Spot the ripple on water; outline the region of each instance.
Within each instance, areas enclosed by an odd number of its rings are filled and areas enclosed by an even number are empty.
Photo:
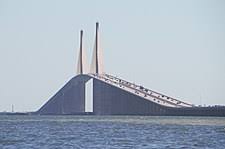
[[[225,143],[225,118],[199,117],[160,117],[126,116],[108,116],[104,117],[92,116],[0,116],[0,148],[77,148],[141,148],[145,149],[152,148],[222,148]]]

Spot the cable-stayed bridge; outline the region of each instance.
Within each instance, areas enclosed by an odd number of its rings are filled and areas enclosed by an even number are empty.
[[[85,51],[83,47],[83,31],[81,31],[80,38],[80,45],[77,69],[77,75],[73,78],[61,89],[40,108],[35,114],[45,115],[52,114],[52,115],[71,114],[78,114],[85,115],[83,114],[104,115],[159,115],[182,116],[225,116],[225,106],[216,106],[200,107],[166,95],[160,93],[139,85],[130,82],[112,75],[105,73],[103,67],[103,57],[101,45],[99,41],[99,25],[100,24],[96,23],[96,33],[91,65],[89,72],[88,70]],[[86,83],[93,79],[92,92],[93,108],[91,112],[87,112],[85,109],[85,105],[87,104],[86,95]]]

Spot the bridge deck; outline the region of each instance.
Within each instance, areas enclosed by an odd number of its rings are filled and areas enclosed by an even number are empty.
[[[183,107],[193,107],[193,105],[182,101],[165,95],[151,90],[143,87],[139,85],[134,84],[114,76],[107,74],[101,74],[103,75],[95,74],[87,74],[90,76],[105,82],[109,84],[113,85],[129,92],[136,95],[151,101],[158,104],[169,107],[174,107],[178,108]]]

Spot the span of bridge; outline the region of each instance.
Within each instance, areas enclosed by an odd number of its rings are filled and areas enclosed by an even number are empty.
[[[86,55],[85,50],[83,44],[83,32],[81,29],[80,36],[80,45],[78,57],[77,70],[77,75],[73,78],[61,89],[42,106],[36,113],[40,115],[47,115],[78,114],[86,114],[85,109],[85,93],[86,91],[85,86],[88,81],[92,79],[93,81],[93,111],[87,114],[99,115],[159,115],[182,116],[225,116],[225,106],[203,107],[199,107],[192,104],[160,93],[147,88],[140,85],[135,84],[115,76],[108,74],[104,72],[103,63],[103,57],[101,45],[99,41],[99,23],[96,23],[96,29],[94,47],[90,69],[88,70],[86,59]]]

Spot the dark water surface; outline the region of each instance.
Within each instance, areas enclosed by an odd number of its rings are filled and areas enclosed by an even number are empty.
[[[225,149],[225,118],[205,117],[172,117],[130,116],[0,116],[0,149],[23,149],[32,148],[51,149],[60,148],[67,149],[91,148],[96,149],[115,148],[132,148],[136,149],[163,148],[200,148]]]

